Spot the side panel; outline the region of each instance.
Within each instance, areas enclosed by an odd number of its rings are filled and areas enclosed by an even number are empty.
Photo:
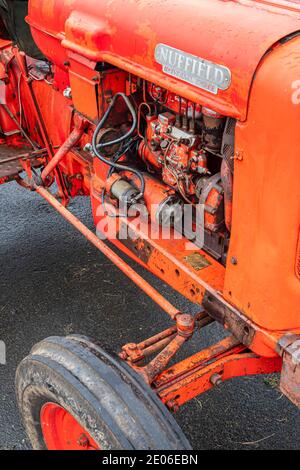
[[[233,229],[225,285],[225,296],[257,324],[270,330],[286,330],[300,327],[300,282],[296,274],[296,258],[300,218],[300,94],[297,90],[300,83],[300,39],[294,39],[287,43],[276,47],[261,64],[254,81],[250,99],[248,120],[237,125],[236,148],[240,158],[235,160],[234,202],[233,211]]]

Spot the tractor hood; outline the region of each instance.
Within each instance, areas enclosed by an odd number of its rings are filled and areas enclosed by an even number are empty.
[[[246,0],[118,0],[30,0],[27,20],[31,27],[34,38],[38,46],[51,61],[62,67],[64,62],[71,58],[94,67],[97,62],[107,62],[155,83],[191,100],[207,106],[219,112],[242,120],[246,118],[248,101],[252,82],[258,65],[268,50],[279,41],[300,31],[300,3],[290,1]]]

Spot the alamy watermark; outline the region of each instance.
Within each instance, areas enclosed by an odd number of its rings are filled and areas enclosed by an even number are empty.
[[[6,365],[6,346],[4,342],[2,341],[0,341],[0,365]]]
[[[292,103],[295,105],[300,105],[300,80],[295,80],[292,84],[291,89],[292,87],[293,92],[292,93]]]
[[[148,237],[152,240],[185,240],[185,250],[195,250],[195,244],[200,249],[204,247],[205,206],[202,204],[195,205],[189,204],[168,205],[164,206],[155,204],[151,204],[150,212],[144,204],[136,204],[129,206],[122,203],[117,207],[110,203],[106,203],[98,206],[96,213],[97,223],[96,229],[97,235],[100,239],[121,240],[136,239],[139,235]],[[122,219],[126,222],[122,224]]]

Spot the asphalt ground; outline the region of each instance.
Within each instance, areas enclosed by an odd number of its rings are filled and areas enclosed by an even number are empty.
[[[48,336],[78,333],[93,337],[117,351],[124,343],[141,340],[169,326],[170,322],[164,313],[116,268],[37,195],[21,188],[14,183],[0,186],[0,340],[5,342],[7,350],[7,364],[0,366],[0,449],[29,449],[30,445],[25,435],[17,408],[14,389],[14,378],[17,365],[35,343]],[[175,416],[195,449],[300,449],[300,412],[277,390],[278,376],[235,378],[218,388],[204,394],[182,408]],[[185,348],[185,354],[191,354],[221,338],[224,333],[219,325],[211,325],[195,337]],[[184,311],[198,311],[195,307],[158,280],[138,268],[153,285],[157,287]],[[71,209],[88,227],[93,228],[89,199],[77,199],[71,203]]]

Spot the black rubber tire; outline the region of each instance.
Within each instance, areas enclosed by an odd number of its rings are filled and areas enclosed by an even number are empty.
[[[173,417],[156,395],[136,373],[116,356],[110,355],[94,342],[85,337],[73,335],[66,337],[50,337],[34,346],[29,356],[20,363],[16,373],[16,390],[18,403],[27,434],[34,449],[46,449],[40,423],[40,412],[43,405],[48,402],[54,402],[64,407],[87,431],[103,450],[135,449],[140,450],[191,450],[190,444]]]

